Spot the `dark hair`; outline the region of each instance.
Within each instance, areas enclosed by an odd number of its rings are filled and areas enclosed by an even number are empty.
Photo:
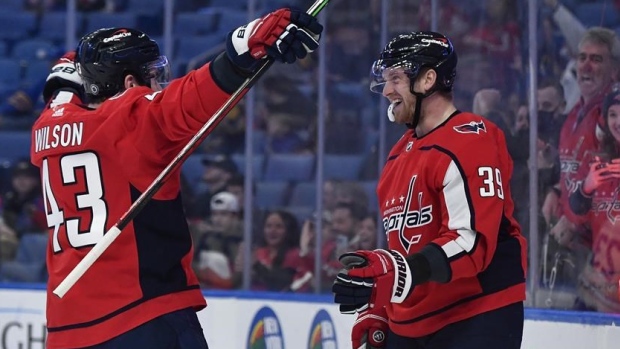
[[[285,228],[285,235],[282,244],[278,249],[277,254],[273,261],[273,266],[281,266],[284,260],[286,253],[289,249],[299,246],[300,232],[299,224],[296,217],[290,212],[283,210],[275,210],[266,213],[264,216],[263,229],[268,218],[272,215],[278,215],[283,221]],[[259,245],[266,246],[266,243],[263,232],[260,236]]]
[[[351,215],[354,219],[359,220],[363,219],[367,214],[367,212],[366,207],[360,204],[354,203],[343,202],[339,202],[335,205],[334,210],[339,209],[344,209],[349,211]]]
[[[563,86],[557,79],[547,78],[538,83],[538,85],[537,89],[539,90],[551,87],[555,89],[559,94],[562,98],[563,100],[565,99],[564,94],[564,88]]]

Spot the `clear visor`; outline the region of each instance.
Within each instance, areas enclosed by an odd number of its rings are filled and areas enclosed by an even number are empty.
[[[171,76],[170,65],[168,60],[166,56],[160,56],[155,60],[147,63],[142,66],[143,76],[146,82],[151,84],[152,89],[156,91],[162,90],[164,88],[170,83]]]
[[[406,77],[413,78],[419,73],[420,68],[420,64],[407,61],[386,60],[382,59],[383,60],[378,60],[373,63],[370,74],[370,91],[377,93],[383,93],[384,85],[389,81],[395,82],[399,79],[408,78]]]

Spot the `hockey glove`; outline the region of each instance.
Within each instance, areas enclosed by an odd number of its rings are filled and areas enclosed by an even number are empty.
[[[271,57],[278,61],[286,63],[292,63],[299,58],[303,58],[318,47],[318,43],[323,27],[314,17],[302,12],[288,9],[279,9],[234,30],[228,34],[226,52],[231,61],[240,68],[246,71],[252,71],[258,68],[261,58]]]
[[[362,250],[343,254],[339,259],[345,268],[337,276],[332,288],[335,295],[335,303],[340,304],[340,313],[348,313],[361,312],[367,309],[381,308],[390,303],[403,303],[414,287],[411,271],[408,264],[402,254],[393,250],[379,250],[367,251]]]
[[[67,90],[75,93],[78,97],[83,98],[83,93],[82,80],[78,73],[74,63],[75,57],[75,52],[73,51],[68,52],[58,60],[52,68],[46,80],[43,91],[43,98],[46,105],[54,95],[61,90]]]
[[[375,309],[367,310],[359,314],[353,326],[351,335],[352,345],[353,349],[373,349],[384,348],[386,343],[386,338],[388,331],[388,320],[386,311],[384,307]]]

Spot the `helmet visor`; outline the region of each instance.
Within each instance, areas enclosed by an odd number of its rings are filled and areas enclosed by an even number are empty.
[[[155,90],[160,90],[166,87],[170,82],[171,77],[170,66],[169,62],[166,56],[159,56],[156,60],[149,62],[145,64],[141,67],[143,73],[143,77],[147,83],[151,82],[151,87]]]
[[[399,79],[403,78],[403,72],[409,79],[413,80],[419,73],[421,65],[415,62],[399,60],[400,59],[379,59],[373,63],[370,75],[370,91],[377,93],[382,93],[384,86],[388,81],[395,82]]]

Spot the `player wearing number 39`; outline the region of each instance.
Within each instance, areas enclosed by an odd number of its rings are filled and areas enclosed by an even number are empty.
[[[407,130],[388,155],[377,189],[389,250],[357,251],[341,255],[340,260],[345,267],[334,282],[333,291],[343,313],[358,313],[352,333],[353,348],[426,349],[520,349],[524,321],[523,302],[525,298],[526,242],[514,217],[510,188],[512,165],[503,134],[497,126],[480,116],[457,110],[452,101],[452,89],[456,76],[457,56],[450,40],[441,34],[432,32],[416,32],[397,36],[390,41],[372,66],[371,89],[389,99],[388,117],[391,121],[406,125]]]
[[[49,273],[47,305],[48,348],[95,348],[202,349],[208,346],[195,312],[207,306],[191,267],[193,248],[180,197],[180,173],[178,169],[111,245],[62,299],[51,292],[115,223],[206,122],[262,63],[266,57],[290,64],[317,48],[322,26],[311,15],[287,9],[280,9],[235,30],[228,35],[226,51],[204,66],[168,84],[169,65],[156,43],[141,31],[125,28],[100,29],[80,39],[75,57],[75,67],[68,56],[64,62],[67,69],[56,67],[53,71],[56,91],[52,101],[33,126],[31,161],[41,169],[49,230],[47,265]],[[75,102],[75,93],[79,93],[81,80],[88,103],[87,107]]]

